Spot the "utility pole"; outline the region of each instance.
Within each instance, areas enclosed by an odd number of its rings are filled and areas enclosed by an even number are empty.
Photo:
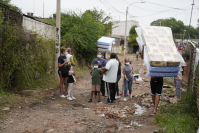
[[[58,58],[60,55],[60,31],[61,33],[60,26],[60,21],[61,17],[60,12],[61,8],[60,10],[61,6],[61,0],[57,0],[57,6],[56,21],[56,40],[55,44],[56,42],[55,49],[56,47],[56,52],[55,67],[55,78],[58,79],[59,78],[57,73],[58,65],[57,67],[58,62]]]
[[[125,30],[125,34],[124,47],[124,55],[125,57],[126,49],[127,49],[126,42],[127,44],[126,38],[127,26],[127,16],[128,12],[128,8],[127,6],[126,15],[126,19]]]
[[[188,74],[188,85],[187,89],[189,90],[190,80],[191,70],[190,70],[192,66],[192,59],[193,61],[192,56],[193,58],[192,53],[193,55],[192,50],[194,48],[191,48],[190,53],[190,60]],[[192,8],[191,12],[190,21],[188,32],[187,41],[187,45],[189,45],[188,40],[188,39],[190,32],[190,28],[192,15],[193,7],[195,4],[194,5],[194,0],[193,1]],[[190,38],[189,37],[189,39],[190,39]],[[189,48],[190,48],[190,47],[189,46]]]
[[[185,48],[184,41],[184,37],[186,30],[184,28],[183,32],[184,30],[183,35],[183,40],[182,43],[183,41],[183,45]]]
[[[44,0],[43,1],[43,19],[44,17]]]
[[[161,27],[161,21],[159,22],[160,24]]]

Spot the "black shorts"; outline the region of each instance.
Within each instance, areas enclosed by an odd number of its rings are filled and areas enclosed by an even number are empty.
[[[163,86],[163,77],[159,77],[157,78],[151,78],[150,87],[151,85],[151,90],[153,97],[154,95],[158,95],[162,96]]]
[[[67,77],[64,72],[60,71],[58,71],[58,74],[60,78],[66,78]]]

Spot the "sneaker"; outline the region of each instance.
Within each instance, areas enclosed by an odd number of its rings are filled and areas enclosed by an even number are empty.
[[[67,99],[68,95],[68,94],[63,96],[65,96]]]
[[[92,100],[91,98],[88,102],[90,102],[88,103],[92,102]]]
[[[70,97],[66,98],[71,101],[74,100]]]
[[[74,101],[76,99],[73,95],[72,98]]]
[[[125,99],[124,97],[123,101],[127,101],[126,97]]]
[[[63,93],[62,95],[59,96],[62,98],[66,98]]]
[[[98,103],[102,101],[100,100],[99,98]]]
[[[130,94],[130,99],[132,99],[132,94]]]
[[[115,99],[119,99],[120,97],[121,96],[116,96]]]
[[[105,104],[112,104],[110,102],[106,102]]]

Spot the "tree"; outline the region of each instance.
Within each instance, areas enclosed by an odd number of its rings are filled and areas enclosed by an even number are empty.
[[[180,34],[183,34],[183,30],[186,29],[185,35],[184,38],[187,38],[189,26],[185,26],[183,22],[179,20],[178,22],[175,18],[170,18],[168,19],[159,19],[152,22],[151,23],[150,25],[153,26],[160,26],[160,21],[161,23],[161,25],[164,26],[170,27],[172,30],[173,35],[176,35],[174,36],[180,38]],[[190,37],[191,39],[198,38],[199,38],[199,27],[195,28],[192,25],[190,28]]]
[[[138,37],[136,32],[135,29],[137,26],[132,26],[132,27],[129,32],[129,37],[128,44],[131,46],[138,46],[136,39]]]
[[[69,12],[62,12],[61,15],[61,39],[67,41],[65,42],[69,42],[70,41],[72,36],[73,36],[74,47],[75,53],[75,57],[79,59],[79,61],[83,59],[85,59],[87,63],[91,63],[91,62],[96,54],[97,50],[97,46],[96,44],[97,40],[102,36],[101,26],[103,25],[99,25],[95,20],[90,14],[72,11],[67,11]],[[56,20],[54,19],[46,19],[45,21],[55,26],[56,24]]]
[[[111,34],[113,25],[112,18],[112,17],[106,14],[105,11],[101,10],[103,9],[99,10],[96,8],[92,9],[94,10],[87,10],[83,13],[89,15],[99,24],[101,28],[101,33],[102,31],[101,35],[104,36],[110,35],[109,34],[110,32]]]
[[[0,9],[0,26],[3,21],[2,16],[2,11]]]
[[[177,34],[179,34],[183,32],[184,28],[184,23],[181,21],[180,20],[178,21],[174,18],[170,18],[168,19],[159,19],[155,21],[154,21],[149,25],[154,26],[160,26],[160,21],[161,23],[161,25],[164,26],[170,27],[172,29],[172,33],[175,34],[179,33]]]
[[[0,3],[2,3],[8,6],[13,10],[17,12],[23,13],[22,12],[22,10],[18,7],[12,4],[11,5],[11,0],[0,0]]]

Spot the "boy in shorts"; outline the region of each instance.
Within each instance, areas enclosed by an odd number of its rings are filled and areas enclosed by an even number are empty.
[[[92,86],[91,95],[91,99],[87,102],[92,102],[93,94],[96,90],[98,94],[98,100],[99,98],[98,102],[101,102],[100,98],[100,94],[101,82],[101,78],[103,75],[103,70],[99,69],[98,66],[98,61],[94,61],[94,67],[91,71],[90,74],[92,77]]]

